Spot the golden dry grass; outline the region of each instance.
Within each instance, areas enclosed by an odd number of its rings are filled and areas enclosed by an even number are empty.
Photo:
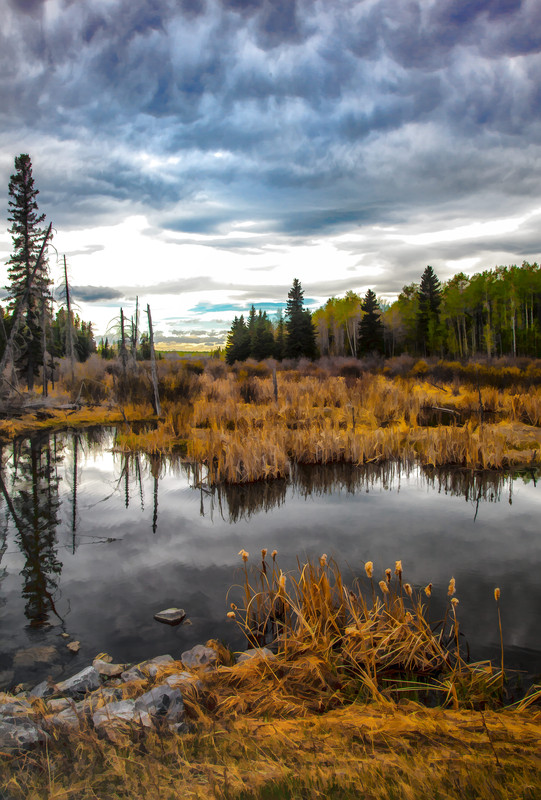
[[[292,463],[327,463],[342,461],[358,465],[393,459],[416,460],[427,466],[458,466],[470,469],[502,469],[515,466],[538,465],[541,448],[541,387],[501,389],[457,384],[457,380],[437,386],[420,374],[403,378],[366,372],[355,378],[338,377],[314,366],[310,375],[289,369],[278,372],[278,397],[275,401],[272,376],[264,368],[251,375],[248,370],[204,370],[196,375],[182,364],[161,364],[162,416],[154,428],[132,430],[126,423],[153,418],[149,403],[142,400],[104,403],[75,411],[49,410],[45,419],[33,415],[0,420],[0,435],[9,438],[37,428],[124,423],[118,431],[117,447],[126,452],[168,453],[180,449],[192,462],[204,465],[204,480],[210,484],[225,482],[239,483],[287,476]],[[112,397],[111,375],[104,375],[98,386]],[[143,377],[133,381],[134,398],[144,387]],[[80,379],[84,377],[84,365],[79,365]]]

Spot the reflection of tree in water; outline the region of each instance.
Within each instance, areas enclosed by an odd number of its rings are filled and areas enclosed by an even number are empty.
[[[281,505],[285,502],[288,484],[287,480],[277,479],[272,481],[260,481],[246,484],[234,485],[226,484],[215,488],[221,508],[225,501],[229,514],[229,522],[234,523],[242,519],[249,519],[252,515],[261,511],[266,512]]]
[[[401,481],[414,475],[435,490],[447,495],[461,497],[477,506],[482,502],[497,502],[501,500],[503,491],[507,491],[511,503],[514,477],[503,473],[453,469],[424,469],[413,463],[390,462],[356,467],[346,463],[338,463],[327,465],[294,465],[289,483],[285,480],[263,481],[247,484],[218,486],[213,491],[217,496],[221,507],[227,509],[230,523],[246,519],[259,512],[266,512],[285,503],[288,486],[292,486],[294,492],[302,497],[322,495],[345,491],[351,494],[376,490],[400,490]],[[535,481],[537,476],[532,473],[530,479]]]
[[[56,528],[59,522],[58,513],[60,503],[58,489],[59,480],[55,469],[59,456],[51,451],[50,439],[35,437],[19,444],[14,452],[14,465],[10,490],[6,486],[4,477],[0,475],[0,488],[17,530],[17,543],[26,560],[21,573],[24,581],[23,595],[26,599],[25,613],[32,626],[40,626],[47,622],[50,610],[56,613],[53,596],[58,584],[58,579],[62,566],[57,557],[56,544]]]

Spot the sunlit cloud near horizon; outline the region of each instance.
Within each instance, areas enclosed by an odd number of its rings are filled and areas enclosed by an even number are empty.
[[[272,314],[284,307],[293,278],[299,278],[311,309],[351,289],[362,294],[369,288],[389,302],[430,263],[442,281],[459,271],[471,274],[503,264],[539,261],[541,220],[541,5],[535,0],[363,0],[92,0],[6,0],[0,37],[0,180],[5,200],[0,206],[0,286],[8,283],[5,263],[12,248],[7,219],[8,184],[16,154],[30,153],[40,208],[56,229],[49,260],[54,279],[59,282],[62,257],[66,255],[80,315],[103,335],[122,309],[131,316],[137,297],[143,310],[149,303],[160,343],[175,349],[207,349],[221,345],[234,315],[246,312],[252,303]]]

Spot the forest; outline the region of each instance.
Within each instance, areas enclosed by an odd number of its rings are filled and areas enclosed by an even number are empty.
[[[374,354],[391,358],[406,353],[415,357],[435,356],[441,358],[466,359],[481,355],[488,359],[509,356],[538,357],[541,345],[541,271],[538,264],[525,262],[520,266],[500,266],[469,277],[461,272],[442,284],[431,266],[426,267],[419,282],[404,286],[394,304],[379,303],[373,290],[369,289],[363,297],[351,289],[342,297],[332,297],[320,308],[311,313],[303,308],[303,292],[299,281],[295,279],[288,298],[284,319],[281,313],[272,321],[265,312],[252,307],[246,321],[243,315],[233,321],[225,350],[226,361],[231,364],[249,357],[259,360],[270,357],[281,360],[285,357],[344,356],[359,357]],[[313,332],[305,324],[310,315]]]

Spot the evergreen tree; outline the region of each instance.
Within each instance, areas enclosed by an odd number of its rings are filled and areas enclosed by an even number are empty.
[[[13,242],[13,252],[7,263],[10,284],[7,289],[10,300],[9,307],[15,313],[23,301],[26,307],[22,309],[24,322],[18,334],[18,366],[26,375],[28,390],[33,389],[34,379],[38,367],[42,362],[42,324],[44,316],[49,319],[51,299],[47,260],[42,258],[33,279],[32,274],[36,266],[36,262],[46,231],[41,225],[45,218],[45,214],[39,214],[36,198],[39,192],[34,186],[31,160],[28,154],[22,154],[15,158],[15,173],[11,176],[9,185],[8,220],[12,223],[9,229]]]
[[[255,359],[259,361],[272,356],[274,352],[274,337],[271,323],[267,316],[266,312],[259,310],[255,325],[255,330],[251,348],[251,356]]]
[[[420,285],[417,318],[417,330],[420,347],[428,353],[432,353],[440,345],[439,315],[441,300],[441,285],[432,267],[428,265],[423,273]]]
[[[285,323],[281,309],[280,309],[276,316],[274,340],[274,349],[273,354],[276,359],[281,361],[285,355]]]
[[[251,346],[249,332],[243,314],[239,318],[235,317],[228,335],[225,351],[225,359],[227,363],[231,365],[237,361],[244,361],[249,357]]]
[[[286,307],[286,332],[285,355],[290,358],[298,358],[303,357],[314,358],[316,354],[316,348],[315,335],[310,312],[304,309],[303,302],[303,291],[299,280],[295,278],[288,294],[288,299]]]
[[[384,350],[384,329],[379,305],[375,294],[370,288],[366,294],[361,305],[361,309],[363,314],[358,326],[358,341],[357,350],[359,354],[369,354],[374,353],[383,354]]]

